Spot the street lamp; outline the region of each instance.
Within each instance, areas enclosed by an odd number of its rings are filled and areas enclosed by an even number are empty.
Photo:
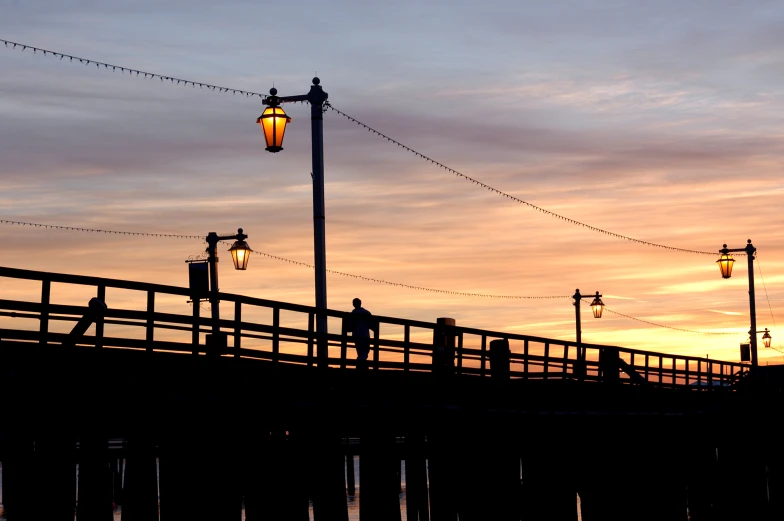
[[[580,376],[581,378],[584,374],[585,352],[581,345],[581,327],[580,304],[583,297],[578,289],[576,289],[575,293],[572,297],[574,300],[576,323],[576,336],[577,356],[580,364]],[[601,318],[604,307],[604,304],[601,299],[602,296],[596,291],[594,299],[590,304],[594,318]]]
[[[261,102],[268,106],[257,120],[263,129],[268,152],[277,152],[282,150],[282,141],[286,126],[291,120],[279,106],[281,103],[298,102],[309,102],[311,107],[312,176],[313,190],[314,244],[315,290],[316,307],[318,311],[316,319],[316,330],[318,338],[318,348],[317,355],[320,366],[326,366],[328,354],[326,341],[327,327],[327,316],[324,312],[327,308],[326,275],[325,230],[323,132],[323,115],[324,105],[329,95],[321,89],[319,77],[314,77],[308,94],[289,96],[277,96],[277,88],[270,89],[270,95]]]
[[[210,290],[210,297],[212,316],[212,344],[224,347],[222,338],[218,340],[220,336],[220,329],[219,322],[220,318],[218,292],[218,273],[217,266],[218,262],[217,245],[221,240],[233,240],[235,241],[229,250],[236,270],[246,270],[250,255],[252,251],[245,240],[248,236],[243,233],[243,229],[239,228],[238,233],[234,235],[220,236],[214,232],[210,232],[206,238],[208,255]]]
[[[731,277],[734,260],[730,254],[732,252],[745,252],[748,260],[748,273],[750,316],[750,328],[749,332],[750,338],[751,363],[752,367],[758,366],[757,349],[757,337],[756,322],[753,261],[756,250],[749,238],[745,248],[732,249],[728,249],[726,243],[720,251],[721,255],[717,261],[722,277],[726,279]],[[769,338],[766,347],[770,343]]]
[[[759,331],[758,333],[762,332],[763,333],[764,333],[762,337],[763,343],[765,348],[770,348],[772,338],[767,327],[764,331]]]

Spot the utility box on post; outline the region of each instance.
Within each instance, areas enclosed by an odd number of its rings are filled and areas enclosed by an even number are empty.
[[[743,362],[750,362],[751,358],[750,343],[740,343],[740,360]]]
[[[195,302],[206,298],[209,292],[209,284],[208,265],[207,261],[185,261],[188,262],[189,279],[189,286],[191,298]]]

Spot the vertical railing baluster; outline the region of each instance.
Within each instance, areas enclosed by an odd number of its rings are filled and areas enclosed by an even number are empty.
[[[275,363],[279,361],[280,318],[280,308],[276,306],[273,309],[273,322],[272,345],[272,359]],[[309,317],[309,331],[312,332],[312,316]],[[312,341],[309,341],[309,351],[308,356],[311,357],[312,345]]]
[[[99,314],[95,319],[95,344],[96,348],[103,348],[104,332],[104,318],[103,314]],[[97,298],[105,304],[106,294],[106,285],[99,285],[97,288]]]
[[[380,359],[380,348],[379,344],[380,334],[380,323],[377,323],[376,328],[371,328],[372,336],[373,363],[373,369],[377,371],[380,369],[379,363]]]
[[[544,373],[543,377],[546,381],[548,378],[550,351],[550,346],[549,342],[544,342]]]
[[[146,352],[153,352],[154,330],[154,320],[155,298],[155,292],[152,290],[147,290],[147,304],[146,339]]]
[[[242,346],[241,342],[242,334],[242,305],[239,300],[235,301],[234,320],[234,343],[233,347],[234,351],[234,358],[241,358],[241,352]]]
[[[568,365],[569,351],[569,344],[565,343],[563,346],[564,350],[563,351],[563,360],[562,367],[563,379],[566,379],[568,374],[568,369],[569,363]]]
[[[410,325],[405,323],[404,330],[404,372],[408,373],[409,369],[410,359]]]
[[[349,320],[345,315],[341,319],[341,325],[340,348],[340,370],[346,369],[348,353],[348,334]]]
[[[200,347],[200,300],[195,297],[192,300],[193,311],[192,312],[193,319],[192,328],[192,353],[195,357],[199,355]]]
[[[482,334],[481,341],[481,350],[480,373],[483,378],[486,376],[486,369],[487,347],[487,338],[486,334]]]
[[[313,364],[314,335],[314,313],[309,311],[308,320],[308,333],[307,356],[307,364],[310,368]]]
[[[457,341],[457,361],[456,374],[462,374],[463,356],[463,334],[462,330],[458,332]]]
[[[39,342],[41,346],[47,345],[49,325],[49,308],[51,292],[51,281],[47,279],[42,281],[41,296],[41,305],[39,329],[40,337]]]
[[[529,340],[525,338],[524,343],[524,350],[523,369],[524,369],[523,373],[523,377],[526,381],[529,376],[529,363],[528,359],[529,355]]]

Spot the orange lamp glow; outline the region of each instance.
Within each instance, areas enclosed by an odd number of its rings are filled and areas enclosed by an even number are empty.
[[[237,240],[229,250],[232,256],[233,262],[236,270],[246,270],[249,260],[250,254],[252,251],[245,240]]]
[[[770,348],[772,338],[767,328],[766,327],[764,333],[762,337],[763,343],[766,348]]]
[[[718,263],[722,277],[726,279],[730,278],[731,276],[733,265],[735,261],[729,253],[723,252],[720,258],[716,262]],[[724,246],[726,250],[726,245],[724,245]]]
[[[282,144],[286,126],[291,120],[282,108],[277,106],[271,106],[266,108],[261,116],[256,121],[261,125],[267,146],[266,150],[270,152],[278,152],[282,150]]]
[[[604,304],[600,298],[601,296],[597,290],[594,300],[590,304],[593,314],[594,318],[601,318],[604,307]]]

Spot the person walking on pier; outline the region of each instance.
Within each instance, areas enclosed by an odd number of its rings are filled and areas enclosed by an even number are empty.
[[[360,298],[354,298],[352,303],[354,307],[351,313],[351,322],[352,334],[357,355],[357,359],[364,362],[368,357],[370,346],[370,330],[375,329],[372,324],[372,314],[362,306]]]

